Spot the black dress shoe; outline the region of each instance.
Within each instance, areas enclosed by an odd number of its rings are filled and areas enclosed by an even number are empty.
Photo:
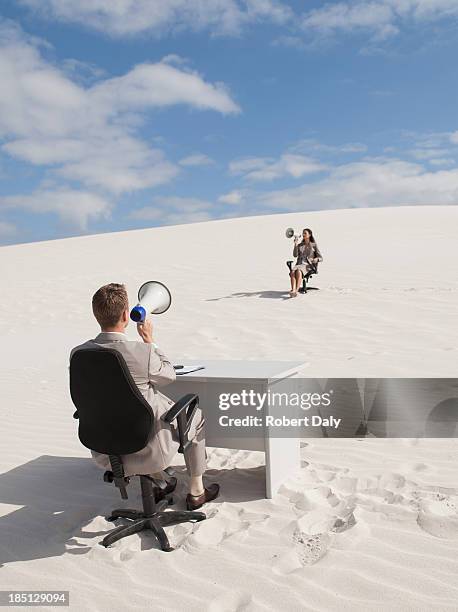
[[[186,500],[187,509],[192,511],[198,509],[204,505],[204,504],[213,500],[219,495],[220,488],[218,484],[214,483],[207,488],[205,488],[203,493],[198,496],[194,496],[190,494],[187,495]]]
[[[177,479],[173,477],[169,479],[167,484],[165,488],[154,487],[155,502],[157,503],[164,499],[169,495],[175,491],[177,484]]]

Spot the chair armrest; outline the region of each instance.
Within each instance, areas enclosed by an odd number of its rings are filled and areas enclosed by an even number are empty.
[[[288,268],[289,268],[290,272],[292,269],[293,260],[288,260],[286,263]]]
[[[308,257],[306,260],[308,264],[312,267],[312,270],[313,274],[317,274],[318,272],[318,262],[316,263],[312,262]]]
[[[170,424],[174,420],[181,414],[183,410],[187,409],[193,401],[196,401],[198,407],[198,396],[194,394],[187,394],[178,400],[160,419]]]
[[[177,421],[180,444],[178,452],[183,453],[192,442],[188,439],[188,434],[190,430],[193,419],[199,405],[199,397],[194,394],[187,394],[178,400],[160,419],[169,424],[173,422],[176,418]]]

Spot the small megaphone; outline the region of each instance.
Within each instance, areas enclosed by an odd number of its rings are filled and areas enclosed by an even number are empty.
[[[289,239],[293,237],[299,238],[299,236],[297,235],[295,235],[294,230],[293,228],[287,228],[285,234],[288,239]]]
[[[148,281],[141,286],[138,292],[138,304],[131,310],[130,317],[135,323],[143,323],[145,320],[148,314],[161,314],[165,312],[169,309],[172,300],[170,291],[163,283],[156,281]]]

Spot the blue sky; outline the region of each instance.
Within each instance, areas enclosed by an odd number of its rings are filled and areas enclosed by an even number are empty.
[[[5,244],[237,216],[332,208],[458,203],[457,50],[458,3],[454,0],[344,0],[340,2],[294,2],[267,0],[80,0],[3,0],[0,15],[0,244]]]

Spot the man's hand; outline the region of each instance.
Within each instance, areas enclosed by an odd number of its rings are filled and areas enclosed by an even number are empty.
[[[137,329],[138,333],[142,339],[146,343],[153,343],[153,336],[152,338],[153,331],[153,327],[151,319],[147,319],[142,323],[137,323]]]

